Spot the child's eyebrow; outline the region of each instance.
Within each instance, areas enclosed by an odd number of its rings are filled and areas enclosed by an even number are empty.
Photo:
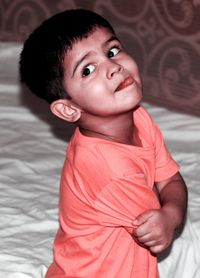
[[[82,62],[82,60],[83,62],[85,58],[86,59],[88,55],[89,57],[89,53],[87,53],[87,54],[83,56],[80,60],[77,61],[74,67],[72,75],[73,76],[77,68]]]
[[[115,40],[119,42],[121,41],[115,36],[117,35],[113,35],[104,43],[106,44]]]
[[[81,56],[80,60],[77,61],[74,67],[72,75],[73,76],[77,68],[82,62],[83,61],[90,55],[90,52],[88,53],[82,57]],[[114,35],[112,35],[109,39],[104,42],[103,45],[105,45],[105,46],[111,42],[113,41],[117,41],[120,42],[120,40]]]

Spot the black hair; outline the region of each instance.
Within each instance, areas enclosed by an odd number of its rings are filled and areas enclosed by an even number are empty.
[[[98,27],[104,27],[110,30],[114,35],[114,30],[107,20],[93,11],[81,9],[72,9],[57,14],[46,20],[32,32],[25,42],[20,56],[19,69],[21,82],[27,85],[27,86],[33,93],[51,103],[58,99],[64,99],[69,97],[63,86],[64,71],[63,64],[64,57],[68,50],[72,48],[74,43],[82,39],[92,32]]]

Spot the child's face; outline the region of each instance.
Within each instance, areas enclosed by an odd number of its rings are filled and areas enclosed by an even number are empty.
[[[104,116],[109,116],[130,111],[140,103],[142,95],[142,88],[140,76],[136,62],[126,53],[118,39],[108,30],[104,28],[98,28],[87,37],[75,43],[72,48],[67,53],[64,60],[64,68],[66,68],[64,75],[64,86],[69,95],[72,99],[73,103],[82,108],[82,110],[93,115]]]

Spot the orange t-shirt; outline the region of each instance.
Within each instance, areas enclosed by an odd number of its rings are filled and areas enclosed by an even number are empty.
[[[139,107],[134,113],[135,130],[141,143],[141,147],[122,144],[98,138],[83,136],[77,127],[68,147],[67,158],[64,165],[61,180],[60,203],[60,226],[54,242],[54,260],[47,273],[46,278],[129,278],[158,278],[157,258],[149,250],[138,245],[131,235],[133,228],[132,221],[140,214],[149,209],[158,209],[160,205],[156,195],[152,189],[155,181],[162,181],[175,174],[179,168],[166,149],[161,132],[143,107]]]

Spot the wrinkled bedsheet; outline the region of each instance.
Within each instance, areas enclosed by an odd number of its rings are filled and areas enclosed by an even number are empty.
[[[55,118],[49,111],[48,105],[42,102],[27,92],[19,85],[17,73],[17,63],[21,45],[12,43],[0,43],[0,50],[0,278],[43,278],[52,258],[52,244],[58,225],[58,206],[59,178],[65,156],[65,151],[70,137],[73,131],[73,127],[68,125],[63,121]],[[181,166],[181,172],[187,183],[189,192],[189,203],[186,224],[182,232],[178,234],[171,248],[159,256],[159,268],[161,278],[200,278],[200,118],[170,111],[165,108],[161,108],[143,103],[163,131],[167,144],[173,156]]]

